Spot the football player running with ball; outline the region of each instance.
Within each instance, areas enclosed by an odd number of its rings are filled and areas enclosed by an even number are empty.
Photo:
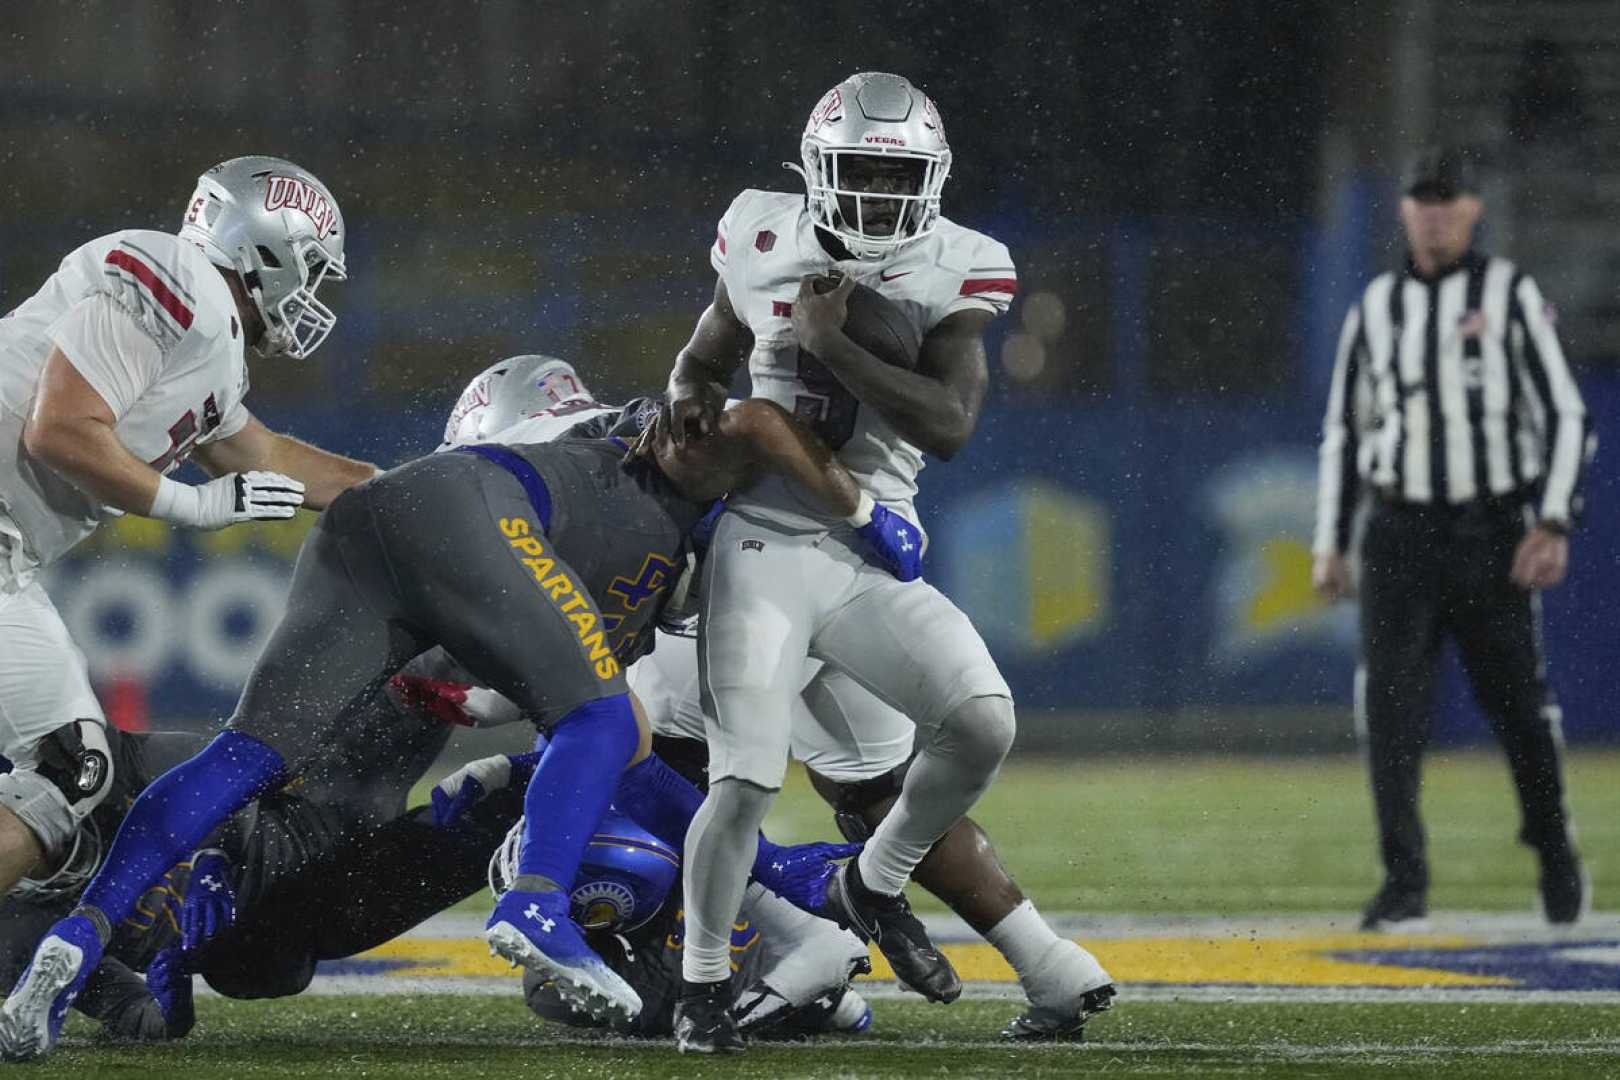
[[[26,877],[48,878],[78,845],[83,824],[113,787],[116,754],[110,749],[105,716],[90,687],[85,660],[37,576],[109,518],[127,512],[201,530],[293,515],[299,505],[320,510],[345,489],[374,475],[374,465],[336,456],[265,428],[245,407],[247,349],[262,359],[307,357],[325,339],[336,319],[315,294],[323,281],[344,279],[345,224],[330,191],[308,171],[278,158],[255,156],[224,161],[200,177],[178,234],[130,228],[99,237],[70,252],[40,290],[0,321],[0,657],[0,752],[12,767],[0,776],[0,895]],[[193,487],[166,475],[190,457],[215,479]]]
[[[865,564],[850,527],[817,511],[787,483],[772,480],[734,498],[716,527],[705,570],[699,650],[710,757],[710,791],[688,837],[684,875],[687,931],[676,1039],[682,1051],[737,1051],[744,1045],[727,1005],[729,927],[741,900],[758,828],[784,779],[796,698],[810,654],[843,672],[918,724],[918,751],[894,806],[877,826],[863,854],[832,881],[826,914],[878,944],[904,984],[938,1002],[956,999],[961,982],[910,910],[902,891],[919,861],[990,785],[1014,737],[1011,692],[971,622],[941,592],[921,580],[901,581]],[[983,332],[1013,299],[1017,277],[1005,245],[942,217],[939,200],[952,160],[939,114],[930,98],[898,75],[862,72],[833,87],[813,110],[800,144],[807,195],[746,189],[723,215],[710,257],[719,277],[712,300],[670,374],[669,391],[677,439],[710,438],[727,384],[746,357],[754,391],[810,423],[879,508],[916,521],[912,504],[925,452],[949,459],[963,448],[975,428],[988,380]],[[858,282],[896,304],[922,341],[913,371],[892,365],[856,344],[843,330],[849,296]],[[835,288],[818,290],[835,270],[841,277]]]

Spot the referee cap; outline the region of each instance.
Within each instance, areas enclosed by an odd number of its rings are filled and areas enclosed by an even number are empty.
[[[1478,190],[1476,171],[1468,154],[1459,147],[1436,145],[1423,148],[1413,157],[1403,175],[1402,192],[1406,195],[1419,198],[1426,197],[1449,200],[1465,194],[1475,194]]]

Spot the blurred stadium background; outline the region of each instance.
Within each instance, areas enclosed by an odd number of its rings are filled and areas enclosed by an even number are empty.
[[[1008,241],[1021,268],[1021,301],[993,334],[992,404],[969,451],[923,476],[933,575],[987,634],[1021,701],[1021,750],[1074,756],[1102,751],[1291,753],[1352,750],[1353,612],[1319,606],[1308,587],[1316,437],[1338,324],[1357,287],[1398,253],[1394,178],[1406,153],[1435,134],[1476,146],[1490,166],[1484,244],[1523,261],[1553,300],[1602,442],[1567,585],[1547,597],[1550,654],[1572,744],[1620,740],[1610,674],[1620,654],[1620,505],[1612,453],[1620,439],[1620,8],[1605,2],[1432,1],[1342,4],[740,3],[735,0],[605,1],[577,11],[513,0],[447,5],[285,0],[275,5],[80,1],[6,5],[0,76],[0,310],[26,298],[72,245],[119,226],[174,226],[195,175],[216,160],[248,152],[280,153],[310,167],[336,191],[349,225],[351,281],[337,292],[338,330],[312,362],[253,367],[252,406],[275,426],[389,464],[431,448],[463,382],[503,354],[538,350],[572,358],[605,399],[656,388],[713,286],[705,254],[716,218],[740,187],[798,185],[781,169],[817,96],[850,70],[904,72],[938,100],[956,156],[945,212]],[[140,519],[119,521],[56,572],[50,586],[118,717],[161,725],[210,723],[225,714],[273,618],[308,515],[292,525],[186,535]],[[1439,738],[1464,745],[1487,737],[1454,672],[1444,686]]]

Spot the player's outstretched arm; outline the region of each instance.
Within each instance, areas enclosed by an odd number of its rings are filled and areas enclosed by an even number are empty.
[[[744,401],[722,413],[717,430],[720,441],[733,443],[740,448],[744,463],[783,475],[829,513],[844,518],[854,515],[861,505],[861,490],[853,478],[821,440],[774,402],[756,398]],[[730,489],[746,485],[746,476]]]
[[[755,336],[736,314],[723,280],[718,279],[713,300],[700,317],[691,339],[678,355],[668,381],[667,394],[671,409],[672,433],[678,445],[683,445],[689,435],[706,436],[715,432],[726,397],[726,390],[737,368],[752,349]]]
[[[23,435],[24,447],[31,456],[110,507],[141,515],[148,514],[159,486],[160,474],[131,453],[118,439],[115,429],[118,419],[111,406],[58,348],[53,348],[42,370],[32,408]]]
[[[379,471],[375,465],[326,451],[287,435],[272,431],[252,416],[240,432],[196,448],[192,456],[211,475],[216,476],[262,469],[301,480],[305,487],[304,506],[321,511],[343,491],[374,476]]]
[[[281,475],[260,472],[234,473],[200,486],[176,483],[133,455],[116,436],[117,412],[59,348],[53,348],[42,370],[22,440],[29,455],[108,506],[134,514],[153,517],[190,527],[213,529],[244,520],[291,517],[304,499],[302,485]]]
[[[976,427],[988,383],[988,372],[983,333],[993,316],[989,311],[959,311],[941,320],[923,339],[915,373],[883,362],[851,340],[843,331],[847,297],[854,280],[846,276],[832,292],[816,293],[813,276],[804,278],[793,306],[793,321],[802,346],[815,355],[859,402],[877,411],[901,436],[929,454],[948,461],[966,444]]]

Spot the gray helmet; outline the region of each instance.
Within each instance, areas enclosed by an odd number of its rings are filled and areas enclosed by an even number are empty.
[[[593,395],[582,382],[573,366],[564,360],[540,354],[524,354],[499,361],[475,377],[463,391],[447,421],[444,436],[446,446],[484,441],[520,420],[571,400],[594,401]]]
[[[337,320],[329,308],[315,298],[321,282],[346,278],[343,250],[345,231],[339,207],[328,189],[313,174],[281,158],[247,155],[218,164],[200,176],[178,235],[198,245],[215,265],[238,273],[265,324],[267,334],[257,348],[265,355],[309,356],[325,339]]]
[[[940,194],[950,171],[951,155],[939,115],[933,101],[901,76],[876,71],[854,74],[825,94],[810,116],[801,141],[802,170],[798,168],[808,187],[808,206],[816,225],[837,235],[852,255],[865,260],[880,260],[901,247],[934,232],[940,215]],[[845,189],[840,183],[841,168],[855,155],[918,162],[920,181],[916,191],[909,194],[874,194]],[[902,204],[899,216],[889,233],[873,233],[863,226],[865,200],[894,200]],[[853,200],[855,220],[850,221],[839,205],[839,195]]]

